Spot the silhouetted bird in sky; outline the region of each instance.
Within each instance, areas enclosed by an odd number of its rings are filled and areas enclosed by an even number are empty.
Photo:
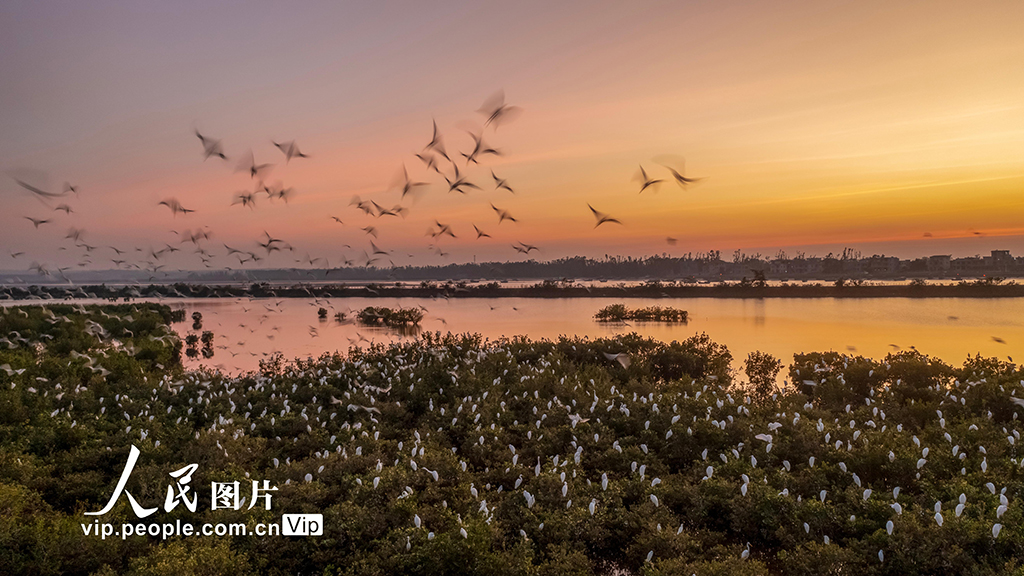
[[[352,197],[350,201],[349,205],[355,205],[358,209],[362,211],[367,215],[373,216],[375,215],[372,202],[368,201],[361,200],[359,196],[357,195]]]
[[[255,193],[243,193],[245,192],[236,194],[231,204],[234,205],[239,204],[250,207],[251,210],[256,206],[255,199]]]
[[[517,219],[512,216],[509,211],[497,207],[492,203],[491,205],[492,209],[496,212],[499,218],[499,224],[506,220],[514,222],[518,222]]]
[[[224,152],[220,140],[210,138],[203,135],[196,129],[195,133],[202,143],[204,159],[205,160],[213,156],[216,156],[224,160],[228,160]]]
[[[675,180],[680,187],[685,188],[689,184],[691,184],[702,180],[705,178],[690,178],[683,176],[680,172],[673,168],[666,165],[662,165],[671,172]]]
[[[478,135],[470,132],[470,136],[474,139],[474,148],[469,154],[461,153],[461,154],[466,160],[467,167],[470,163],[479,164],[479,157],[490,154],[491,155],[500,156],[503,154],[498,150],[487,145],[483,142],[482,135]]]
[[[403,198],[419,187],[427,186],[428,182],[415,182],[410,179],[408,173],[406,166],[403,163],[402,172],[401,188],[402,190],[401,197]]]
[[[293,158],[309,158],[309,155],[302,153],[294,140],[281,143],[274,141],[271,142],[286,156],[286,163],[290,161]]]
[[[596,228],[603,224],[608,223],[613,223],[622,225],[621,221],[595,209],[590,205],[588,203],[588,208],[590,209],[594,216],[597,221],[594,228]]]
[[[431,141],[424,147],[424,151],[429,150],[434,152],[451,162],[451,160],[445,150],[442,136],[437,126],[436,120],[433,120],[433,132]]]
[[[419,153],[415,155],[418,158],[423,162],[428,169],[432,169],[439,174],[441,173],[437,163],[437,159],[432,153],[427,152],[423,153]]]
[[[180,202],[175,198],[168,198],[158,203],[158,205],[163,205],[169,208],[175,217],[178,213],[186,214],[190,213],[195,212],[195,210],[186,208],[182,206]]]
[[[499,178],[492,169],[491,173],[493,178],[495,182],[495,189],[498,190],[503,189],[507,190],[511,193],[514,193],[514,191],[508,184],[506,179]]]
[[[268,163],[256,164],[253,152],[250,148],[247,154],[238,165],[235,172],[245,172],[249,174],[251,179],[258,179],[262,180],[267,173],[271,170],[273,164]]]
[[[633,178],[641,182],[641,188],[639,192],[640,194],[649,188],[665,181],[661,179],[654,179],[650,178],[644,168],[640,165],[638,174]]]
[[[454,177],[450,180],[446,175],[444,177],[449,186],[449,192],[456,191],[466,195],[466,191],[462,188],[471,188],[479,190],[479,186],[472,183],[467,180],[460,173],[457,166],[454,166]]]
[[[520,107],[507,105],[505,102],[504,90],[499,90],[498,92],[487,99],[478,111],[486,117],[485,126],[494,124],[496,129],[501,124],[515,119],[521,114],[522,110]]]
[[[38,198],[54,198],[61,197],[67,194],[67,192],[57,193],[47,192],[18,179],[14,179],[16,183],[33,194]]]
[[[427,233],[434,237],[438,237],[443,235],[447,235],[453,238],[457,238],[452,229],[450,225],[441,223],[435,219],[435,223],[437,230],[435,231],[432,229]]]

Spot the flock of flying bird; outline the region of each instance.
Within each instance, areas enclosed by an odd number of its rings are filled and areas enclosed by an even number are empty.
[[[493,168],[483,168],[486,160],[506,156],[502,150],[485,141],[485,134],[518,117],[523,109],[505,102],[504,92],[500,91],[485,101],[478,111],[483,120],[483,126],[466,132],[471,142],[471,147],[450,153],[445,142],[445,136],[434,120],[431,138],[414,156],[433,177],[414,181],[404,161],[399,175],[384,194],[398,193],[398,202],[389,207],[381,201],[353,196],[349,205],[375,221],[355,227],[372,238],[360,256],[345,254],[333,261],[335,266],[381,266],[386,261],[394,268],[394,251],[381,248],[377,243],[389,219],[405,218],[410,210],[410,201],[432,188],[462,196],[485,191],[518,193],[508,179],[498,175]],[[165,243],[162,248],[102,246],[88,244],[82,228],[70,227],[65,240],[72,240],[71,246],[61,246],[60,250],[81,249],[78,267],[96,266],[94,255],[106,250],[114,252],[109,260],[116,268],[148,270],[153,281],[166,267],[164,256],[181,250],[188,243],[205,268],[233,269],[232,265],[217,266],[215,259],[223,256],[237,259],[238,266],[258,265],[275,252],[297,252],[293,245],[266,232],[249,247],[234,247],[224,243],[224,253],[209,247],[212,232],[205,226],[195,230],[171,230],[178,237],[176,243]],[[275,164],[257,161],[251,148],[238,158],[228,155],[222,141],[196,129],[202,159],[222,162],[248,177],[252,187],[232,194],[230,205],[255,210],[264,201],[282,201],[286,203],[295,196],[296,190],[279,182],[267,182]],[[79,195],[79,188],[66,182],[61,192],[47,191],[17,177],[16,183],[53,212],[63,212],[67,218],[75,211],[65,200]],[[438,256],[450,256],[441,241],[459,238],[452,225],[437,218],[426,234],[431,238],[427,248]],[[308,160],[314,157],[302,151],[296,141],[273,141],[285,164]],[[167,197],[156,203],[174,216],[195,217],[197,210],[176,197]],[[307,253],[304,258],[295,256],[292,263],[315,270],[322,269],[324,278],[328,277],[333,263],[326,257],[311,258]],[[669,180],[650,176],[642,164],[636,176],[639,193],[655,190]],[[509,209],[498,205],[493,200],[486,203],[498,226],[521,222]],[[607,224],[623,225],[622,221],[587,204],[597,227]],[[684,188],[702,179],[685,177],[680,170],[664,164],[673,182]],[[34,263],[30,268],[43,275],[57,274],[67,282],[67,267],[53,269],[45,264]],[[527,255],[540,249],[537,245],[516,240],[510,247],[517,253]],[[25,216],[35,229],[57,222],[53,216]],[[473,221],[473,239],[494,238],[495,232]],[[329,215],[333,222],[346,227],[348,217]],[[11,257],[18,258],[24,253],[11,251]],[[344,248],[360,251],[349,244],[342,244]],[[668,244],[674,244],[676,239],[668,238]]]

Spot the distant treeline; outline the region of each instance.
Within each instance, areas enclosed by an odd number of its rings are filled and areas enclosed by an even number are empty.
[[[689,283],[652,281],[630,286],[611,284],[604,286],[587,286],[575,282],[546,280],[530,286],[511,287],[497,282],[470,284],[466,282],[370,283],[365,285],[300,283],[289,285],[272,285],[268,283],[253,283],[246,285],[222,285],[194,283],[159,284],[123,286],[92,285],[88,286],[0,286],[0,300],[55,300],[85,298],[124,301],[141,298],[272,298],[384,297],[389,298],[497,298],[506,297],[529,298],[858,298],[914,298],[947,297],[999,298],[1024,297],[1024,284],[983,281],[961,282],[954,285],[931,285],[916,281],[903,285],[864,285],[838,281],[831,283],[805,283],[786,285],[768,285],[762,281],[721,282],[701,285]]]
[[[659,255],[642,257],[606,256],[600,260],[578,256],[545,261],[536,260],[450,264],[441,266],[413,265],[385,267],[369,266],[333,268],[295,268],[234,270],[226,269],[163,271],[159,273],[147,270],[68,271],[65,278],[77,284],[160,282],[236,283],[241,282],[289,282],[452,281],[597,279],[613,281],[655,279],[703,280],[707,281],[757,279],[779,280],[794,279],[858,282],[867,279],[934,277],[948,278],[1011,277],[1024,276],[1024,257],[1017,259],[1004,250],[993,251],[991,256],[953,259],[947,255],[907,260],[877,255],[863,258],[854,251],[848,250],[839,255],[829,254],[824,257],[787,257],[783,252],[773,258],[736,251],[730,260],[723,260],[720,252],[692,253],[680,256]],[[0,284],[53,283],[63,280],[56,276],[41,278],[32,272],[2,272],[0,276]]]

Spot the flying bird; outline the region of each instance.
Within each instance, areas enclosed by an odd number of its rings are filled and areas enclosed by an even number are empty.
[[[188,209],[182,206],[179,201],[175,198],[168,198],[158,203],[158,205],[163,205],[168,207],[171,211],[175,217],[178,213],[186,214],[191,213],[196,211],[193,209]]]
[[[295,192],[294,188],[284,188],[283,184],[279,182],[272,185],[264,185],[258,190],[267,193],[268,199],[272,200],[276,198],[284,200],[287,204],[289,199],[293,196]]]
[[[430,150],[440,155],[450,162],[452,161],[447,154],[444,147],[442,135],[438,129],[436,122],[436,120],[433,120],[433,133],[431,141],[424,147],[424,151]],[[427,167],[431,167],[429,163]]]
[[[258,177],[261,181],[268,171],[269,172],[273,165],[269,163],[260,164],[256,164],[252,150],[250,149],[246,157],[240,162],[236,168],[236,172],[245,172],[249,173],[251,179],[255,179]]]
[[[255,206],[255,193],[243,193],[245,192],[236,194],[231,204],[232,205],[241,204],[244,206],[250,207],[252,210]]]
[[[365,215],[375,216],[373,205],[372,201],[367,201],[361,200],[358,195],[354,195],[350,201],[350,205],[355,205],[358,209],[363,211]]]
[[[601,353],[609,360],[615,361],[619,363],[623,368],[628,369],[631,364],[631,359],[629,355],[625,353],[612,354],[605,352]]]
[[[680,187],[685,189],[687,185],[703,180],[705,178],[690,178],[683,176],[680,172],[673,168],[666,165],[662,165],[671,172],[676,182]]]
[[[224,152],[220,140],[210,138],[203,135],[197,130],[195,130],[195,134],[200,140],[203,147],[203,152],[204,160],[208,159],[213,156],[216,156],[224,160],[228,160]]]
[[[404,218],[409,209],[398,205],[394,206],[393,208],[387,209],[381,206],[374,201],[370,201],[372,205],[377,211],[376,217],[379,218],[383,216],[401,216]]]
[[[644,168],[640,164],[639,171],[633,180],[641,181],[641,188],[639,192],[640,194],[649,188],[663,182],[663,179],[654,179],[650,178]]]
[[[280,143],[273,141],[272,142],[281,152],[285,154],[287,164],[292,158],[309,158],[309,155],[302,153],[293,139],[292,141]]]
[[[507,190],[511,193],[515,193],[513,189],[509,186],[506,179],[500,178],[491,170],[492,177],[495,182],[495,190],[499,190],[503,189]]]
[[[514,222],[518,222],[517,219],[512,216],[509,211],[497,207],[491,202],[491,207],[497,214],[499,218],[499,224],[506,220]]]
[[[458,238],[451,229],[450,225],[441,223],[435,219],[435,225],[437,226],[437,230],[435,231],[431,228],[428,232],[428,234],[434,237],[442,236],[443,235],[447,235],[453,238]]]
[[[445,175],[444,177],[449,186],[449,193],[453,191],[457,191],[463,194],[467,192],[462,188],[471,188],[479,190],[479,186],[472,183],[465,179],[460,173],[458,167],[453,165],[454,169],[454,176],[451,180]]]
[[[51,222],[50,220],[33,218],[26,215],[24,218],[30,220],[33,224],[36,229],[42,224],[45,224]]]
[[[432,154],[428,152],[424,153],[419,153],[415,156],[420,159],[425,165],[428,169],[432,169],[436,172],[440,174],[441,173],[437,163],[437,158]]]
[[[516,251],[524,254],[528,254],[534,250],[539,250],[539,248],[533,245],[526,244],[522,242],[519,242],[518,245],[511,245]]]
[[[402,174],[403,177],[402,182],[402,192],[401,197],[403,198],[410,193],[414,191],[417,187],[427,186],[428,182],[414,182],[410,179],[405,165],[403,163]]]
[[[596,228],[603,224],[608,223],[613,223],[622,225],[621,221],[595,209],[590,205],[588,203],[588,208],[590,209],[597,221],[594,228]]]
[[[470,136],[474,139],[474,149],[468,154],[464,153],[460,153],[466,160],[467,167],[469,163],[479,164],[478,156],[489,154],[497,156],[502,156],[501,151],[488,146],[483,142],[482,135],[478,135],[470,132]]]
[[[479,239],[483,237],[486,237],[491,238],[491,235],[481,230],[474,224],[473,226],[477,234],[477,239]]]
[[[64,196],[67,192],[60,193],[60,194],[44,191],[21,180],[16,179],[14,181],[40,199],[45,198],[55,198]]]
[[[485,126],[494,124],[496,129],[501,124],[515,119],[521,114],[522,108],[515,106],[511,106],[505,103],[505,97],[503,89],[499,91],[487,99],[478,111],[486,117]]]

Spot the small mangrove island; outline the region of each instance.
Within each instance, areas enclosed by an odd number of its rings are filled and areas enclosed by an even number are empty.
[[[657,322],[686,323],[688,319],[687,311],[670,307],[652,306],[632,309],[620,303],[607,306],[598,311],[594,317],[598,322],[624,322],[628,320],[636,321]]]
[[[374,326],[383,326],[393,328],[398,328],[418,326],[424,315],[423,309],[417,308],[403,308],[393,309],[386,307],[380,307],[370,306],[361,310],[357,315],[358,322],[365,325]]]

